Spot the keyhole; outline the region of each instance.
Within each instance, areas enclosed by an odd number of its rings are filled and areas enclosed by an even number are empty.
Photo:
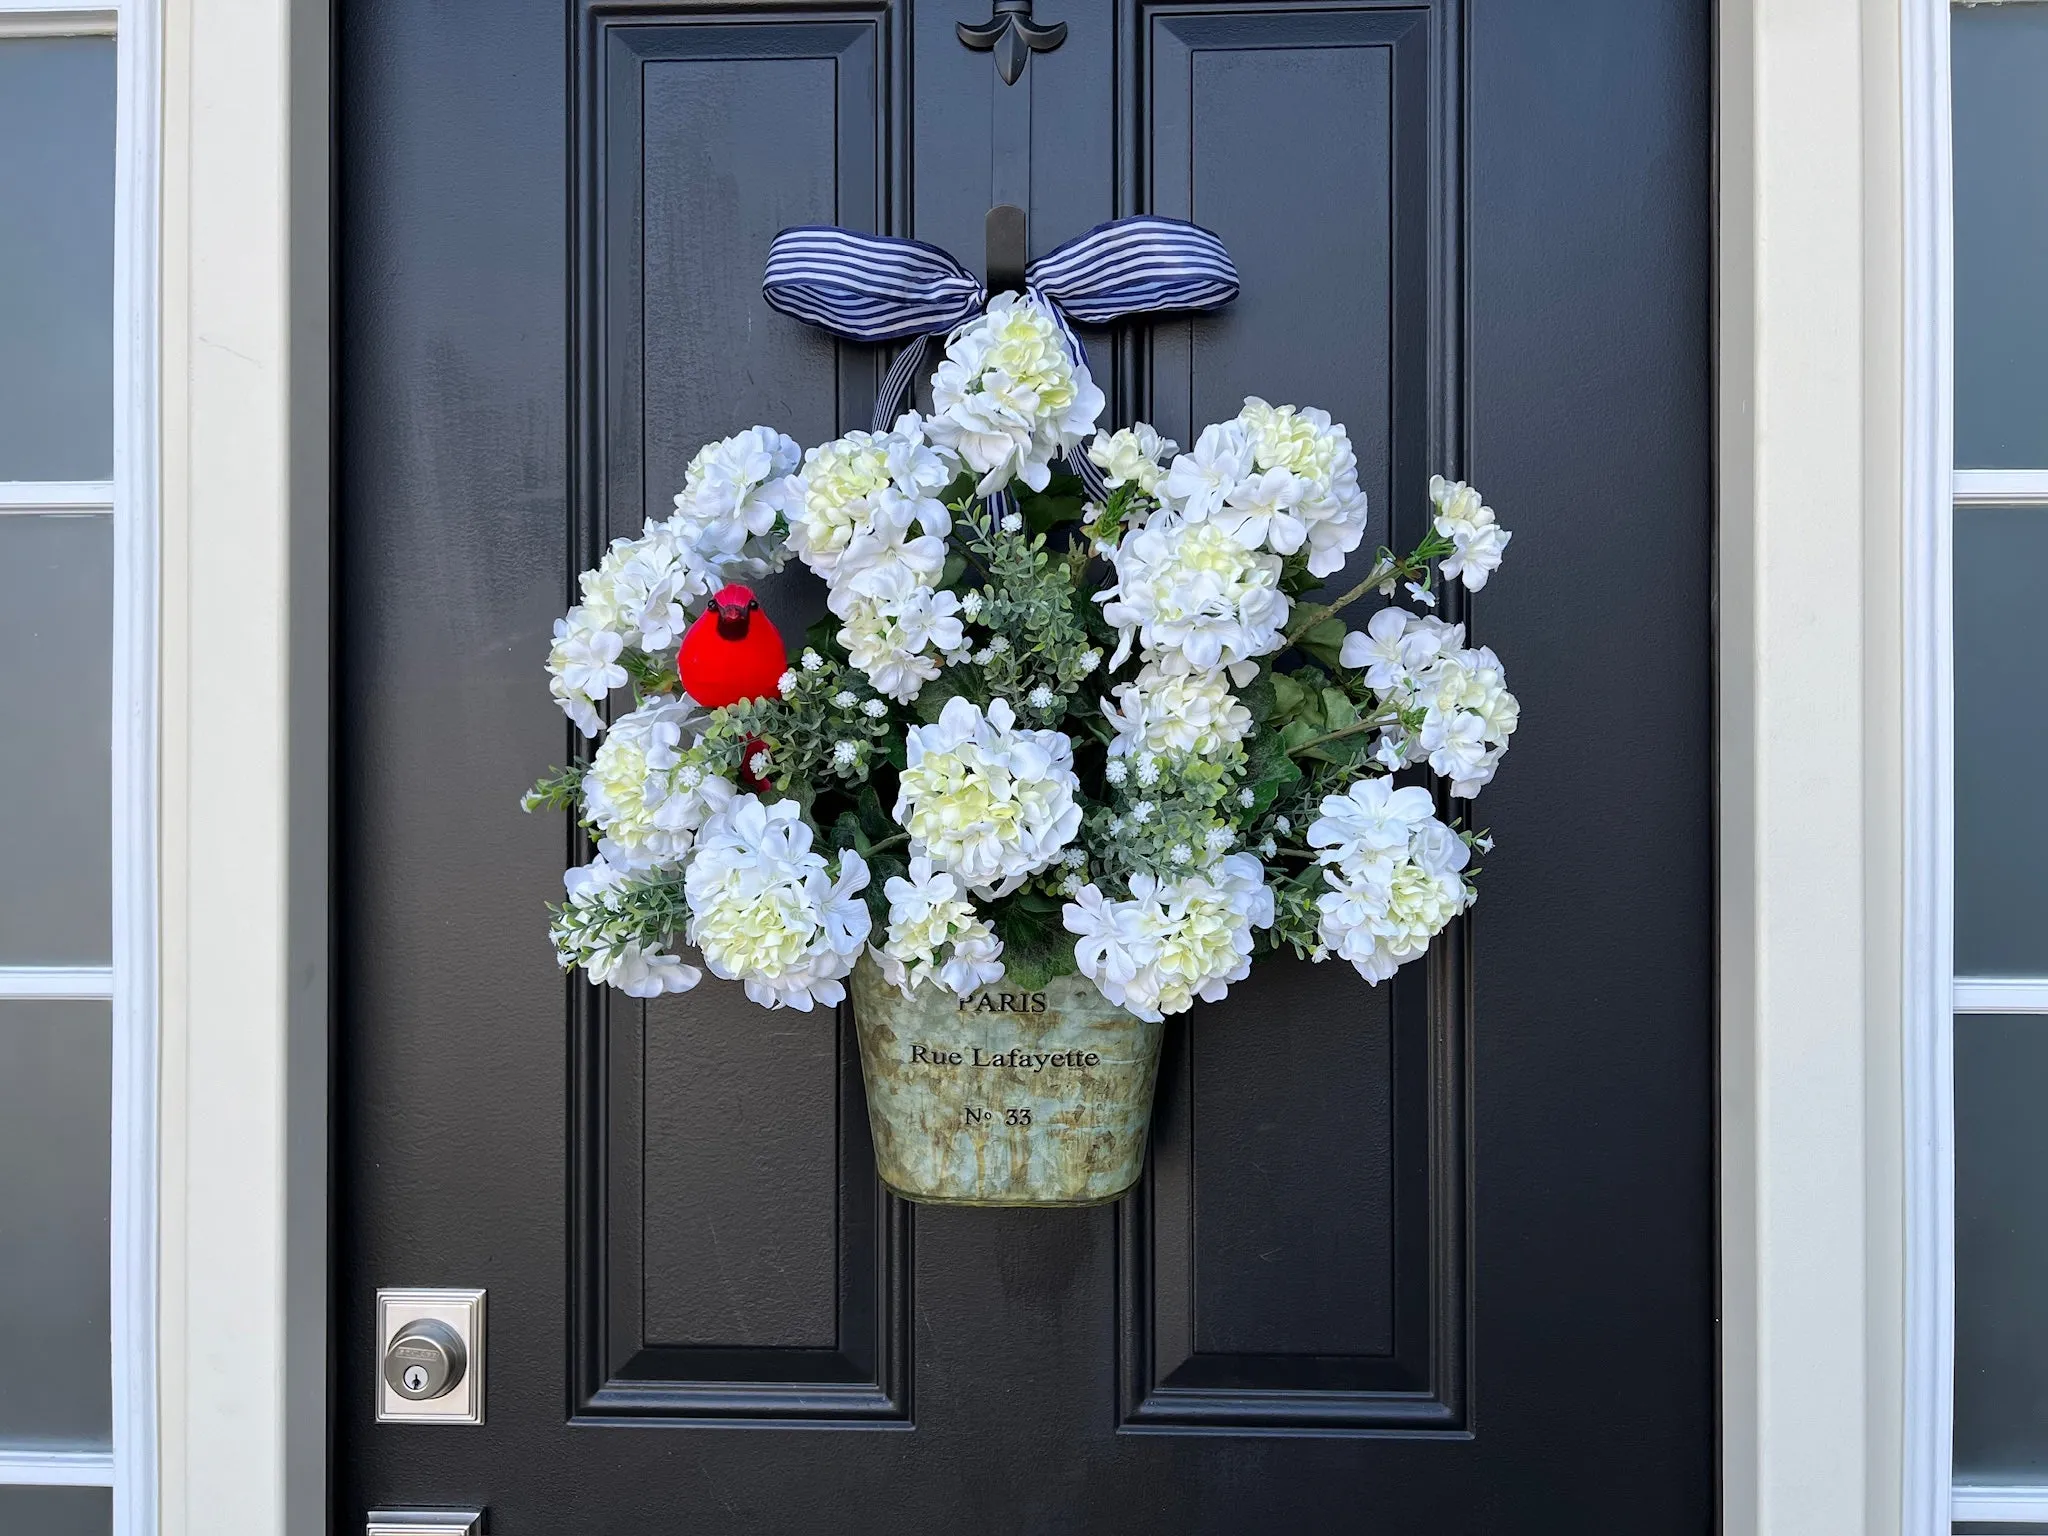
[[[416,1364],[407,1368],[404,1374],[404,1380],[408,1390],[416,1392],[424,1390],[428,1380],[428,1374],[424,1367]]]

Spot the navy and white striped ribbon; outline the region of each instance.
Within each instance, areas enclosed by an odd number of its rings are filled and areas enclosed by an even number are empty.
[[[983,284],[947,252],[923,242],[823,226],[784,229],[771,243],[763,286],[764,298],[776,309],[842,337],[863,342],[907,340],[878,389],[873,429],[885,431],[901,412],[928,352],[930,337],[978,317],[988,302]],[[1086,365],[1086,350],[1072,327],[1076,323],[1101,325],[1134,315],[1215,309],[1233,300],[1240,289],[1236,270],[1220,238],[1200,225],[1143,214],[1107,222],[1063,243],[1026,266],[1026,289],[1058,318],[1075,360]],[[1069,460],[1095,499],[1105,494],[1099,469],[1078,449]]]

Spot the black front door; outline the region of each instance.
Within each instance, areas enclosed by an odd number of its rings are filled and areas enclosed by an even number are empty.
[[[1070,29],[1012,85],[956,35],[990,0],[356,0],[341,22],[341,408],[335,1529],[359,1531],[368,1508],[483,1504],[494,1536],[782,1533],[1701,1532],[1715,1524],[1709,618],[1709,5],[1701,0],[1042,0],[1036,20]],[[543,930],[570,849],[561,820],[520,815],[519,791],[571,748],[541,671],[550,626],[603,541],[663,514],[697,445],[760,421],[813,444],[866,421],[885,354],[833,342],[766,307],[758,288],[769,236],[800,221],[918,235],[978,267],[990,202],[1028,200],[1035,251],[1124,212],[1178,214],[1218,231],[1243,273],[1243,298],[1224,314],[1091,337],[1115,424],[1141,416],[1182,441],[1251,394],[1326,407],[1348,424],[1377,520],[1364,549],[1417,536],[1433,469],[1473,478],[1516,533],[1507,568],[1470,606],[1477,637],[1507,658],[1525,724],[1478,813],[1499,839],[1474,917],[1377,991],[1342,966],[1274,965],[1171,1028],[1147,1178],[1118,1208],[1038,1213],[910,1208],[877,1188],[848,1021],[755,1009],[723,983],[644,1006],[562,981]],[[374,1423],[373,1291],[406,1284],[488,1289],[487,1419],[480,1427]],[[817,587],[794,566],[770,596],[794,633],[819,609]]]

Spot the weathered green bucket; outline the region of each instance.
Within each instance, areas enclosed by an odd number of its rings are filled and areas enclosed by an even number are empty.
[[[964,998],[928,983],[908,998],[886,983],[871,958],[864,955],[853,973],[851,991],[878,1169],[886,1185],[905,1198],[928,1203],[985,1206],[1086,1206],[1116,1200],[1136,1183],[1143,1166],[1163,1029],[1116,1008],[1083,976],[1060,977],[1036,992],[999,985]]]

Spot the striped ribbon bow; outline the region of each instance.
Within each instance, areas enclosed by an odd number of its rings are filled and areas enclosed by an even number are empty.
[[[948,252],[923,242],[826,226],[801,226],[783,230],[772,240],[762,289],[768,304],[787,314],[850,340],[873,343],[907,339],[877,392],[873,430],[885,431],[901,412],[933,337],[980,315],[989,299],[983,284]],[[1201,226],[1152,214],[1107,221],[1059,245],[1025,267],[1026,290],[1058,319],[1075,361],[1086,366],[1086,352],[1073,324],[1107,324],[1132,315],[1215,309],[1233,300],[1239,291],[1238,274],[1220,238]],[[1100,471],[1078,449],[1069,460],[1095,498],[1104,494]]]

